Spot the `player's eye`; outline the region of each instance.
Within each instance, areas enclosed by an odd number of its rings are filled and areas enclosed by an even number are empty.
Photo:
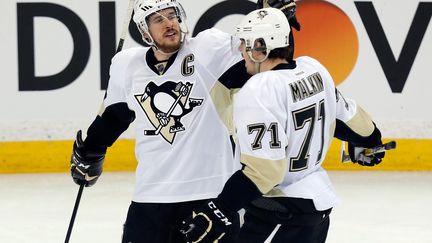
[[[167,15],[167,19],[171,21],[178,18],[178,15],[174,12],[171,13]]]
[[[162,16],[157,16],[159,17],[155,17],[152,21],[154,23],[159,24],[163,22],[164,21],[164,17]]]
[[[171,12],[166,15],[165,16],[160,14],[159,14],[152,19],[151,22],[155,24],[160,24],[164,22],[166,20],[173,21],[179,18],[176,12]]]

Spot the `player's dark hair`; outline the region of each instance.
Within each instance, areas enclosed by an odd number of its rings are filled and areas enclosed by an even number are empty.
[[[294,51],[294,40],[292,32],[292,30],[289,35],[289,46],[280,48],[277,48],[271,51],[270,52],[268,56],[269,59],[272,59],[279,58],[287,60],[288,62],[292,62],[293,61]]]
[[[283,48],[278,48],[271,50],[268,56],[269,59],[274,59],[278,58],[282,59],[289,60],[291,53],[290,49],[292,49],[293,48],[285,47],[281,47]]]

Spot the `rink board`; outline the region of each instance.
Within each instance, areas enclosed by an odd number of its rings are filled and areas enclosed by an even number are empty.
[[[73,141],[34,141],[30,142],[0,142],[0,173],[28,173],[51,172],[63,172],[68,171]],[[432,171],[432,140],[418,139],[397,139],[397,149],[387,152],[384,162],[373,168],[364,167],[349,163],[340,163],[340,141],[334,140],[327,155],[324,167],[331,170],[375,170],[398,171]],[[119,140],[108,151],[104,168],[104,171],[133,171],[136,166],[136,161],[134,155],[134,140]],[[390,139],[385,139],[384,142],[390,141]]]

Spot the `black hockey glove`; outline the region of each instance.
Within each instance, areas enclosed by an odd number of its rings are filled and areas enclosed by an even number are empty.
[[[239,210],[249,203],[262,195],[255,184],[240,170],[231,175],[217,199],[211,200],[206,203],[198,210],[193,212],[192,216],[185,220],[184,221],[180,231],[186,236],[187,242],[213,243],[227,235],[233,235],[239,227],[238,218],[238,210]]]
[[[180,232],[184,234],[188,243],[194,242],[205,243],[212,243],[223,238],[225,234],[229,234],[238,222],[234,220],[238,217],[237,212],[233,212],[222,208],[223,207],[217,199],[206,202],[200,209],[193,212],[192,216],[183,221]]]
[[[374,166],[380,163],[384,157],[386,152],[382,152],[370,155],[365,155],[364,152],[366,148],[364,147],[357,146],[351,143],[348,143],[348,151],[352,162],[357,163],[360,165],[365,166]],[[375,145],[377,146],[382,144],[382,143]],[[367,148],[371,148],[373,147],[369,147]]]
[[[300,31],[300,25],[296,18],[296,4],[294,0],[258,0],[257,3],[257,9],[259,9],[265,7],[271,7],[280,9],[285,15],[287,18],[291,27],[292,27],[298,31]]]
[[[106,148],[96,149],[89,149],[85,147],[82,138],[82,134],[81,130],[77,132],[77,137],[75,143],[74,141],[73,150],[70,163],[71,163],[71,175],[75,183],[79,185],[83,185],[83,184],[87,187],[94,185],[101,174],[106,151]]]
[[[365,148],[372,148],[376,146],[382,145],[381,134],[378,128],[376,126],[373,132],[364,143],[358,143],[348,142],[348,151],[352,162],[357,163],[363,166],[374,166],[380,163],[385,156],[385,152],[376,153],[371,155],[364,155]]]

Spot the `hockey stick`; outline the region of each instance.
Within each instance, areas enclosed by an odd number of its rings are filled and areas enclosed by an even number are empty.
[[[122,30],[118,45],[116,52],[117,53],[121,51],[123,47],[124,41],[126,37],[127,32],[132,15],[133,10],[134,0],[129,0],[129,4],[128,7],[124,21]]]
[[[342,141],[341,146],[341,161],[344,163],[351,161],[351,159],[349,155],[349,154],[346,153],[345,148],[345,141]]]
[[[69,241],[72,230],[74,223],[77,212],[79,205],[82,194],[84,187],[84,183],[81,185],[80,185],[78,193],[76,199],[73,211],[69,225],[65,240],[65,243],[68,243]]]
[[[395,149],[396,147],[396,142],[394,141],[390,141],[390,142],[380,145],[376,146],[372,148],[357,148],[362,150],[359,155],[361,159],[361,157],[367,157],[372,156],[375,154],[383,152],[387,150]],[[346,142],[342,141],[341,154],[341,158],[342,162],[346,162],[351,161],[350,155],[346,153],[345,148],[345,143]]]
[[[277,224],[276,226],[269,236],[263,243],[271,243],[272,240],[281,226],[281,224]]]
[[[128,8],[122,28],[122,30],[116,53],[120,52],[122,50],[124,42],[131,18],[133,10],[134,0],[129,0]],[[68,243],[70,238],[75,219],[78,209],[80,201],[83,191],[84,187],[84,183],[80,185],[75,203],[73,211],[66,236],[65,241],[65,243]]]
[[[378,153],[386,151],[384,150],[388,150],[395,149],[396,147],[396,143],[395,141],[391,141],[389,142],[372,148],[366,149],[365,148],[363,154],[366,156],[370,156],[375,154]]]

